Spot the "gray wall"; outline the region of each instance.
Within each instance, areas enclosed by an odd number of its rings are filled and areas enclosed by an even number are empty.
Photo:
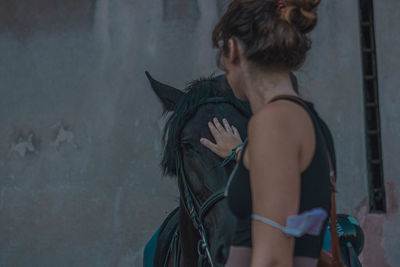
[[[224,2],[215,0],[156,0],[137,1],[119,0],[53,1],[39,0],[37,6],[20,1],[4,0],[0,7],[0,141],[0,266],[141,266],[143,246],[163,219],[179,202],[175,181],[162,176],[158,165],[162,151],[160,139],[164,120],[160,119],[161,107],[145,79],[144,70],[149,70],[156,78],[181,88],[192,79],[218,71],[215,65],[215,51],[211,50],[210,35]],[[384,164],[389,209],[386,215],[368,214],[368,202],[361,63],[357,1],[328,0],[321,3],[319,27],[312,33],[313,48],[304,67],[298,74],[304,95],[313,100],[321,114],[327,120],[334,134],[338,157],[339,180],[338,211],[358,216],[367,234],[366,252],[362,257],[365,266],[396,266],[400,264],[398,233],[400,192],[399,167],[396,163],[400,148],[396,135],[400,129],[398,110],[399,84],[395,71],[399,69],[399,35],[394,32],[400,8],[398,0],[375,1]]]
[[[365,232],[366,242],[361,258],[364,267],[385,266],[400,266],[399,240],[400,232],[398,227],[400,220],[400,214],[398,208],[400,201],[400,170],[398,162],[400,150],[400,142],[398,138],[400,130],[399,102],[400,98],[399,88],[400,84],[397,73],[400,68],[399,60],[400,54],[400,30],[397,26],[400,11],[400,2],[391,0],[375,0],[374,4],[380,108],[384,175],[387,203],[387,214],[369,214],[367,164],[366,156],[365,123],[363,106],[362,71],[360,45],[358,1],[323,1],[320,11],[320,24],[312,34],[313,40],[313,47],[307,62],[303,69],[299,74],[302,79],[306,92],[315,103],[322,116],[326,119],[334,134],[338,159],[338,190],[337,199],[339,212],[350,214],[358,218]]]
[[[399,239],[400,235],[400,227],[399,229],[400,217],[399,207],[400,201],[400,167],[399,163],[400,147],[399,135],[400,133],[400,109],[399,105],[400,97],[400,82],[398,73],[400,69],[400,29],[398,25],[400,13],[400,1],[380,0],[374,1],[377,54],[377,60],[378,74],[381,121],[384,176],[387,201],[387,213],[380,215],[367,215],[361,211],[359,214],[365,229],[370,234],[364,255],[364,260],[374,266],[400,266],[400,243]]]

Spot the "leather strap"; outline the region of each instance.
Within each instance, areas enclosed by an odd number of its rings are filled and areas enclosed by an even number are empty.
[[[336,203],[335,199],[336,187],[336,175],[334,170],[331,156],[329,152],[326,136],[324,136],[324,143],[326,147],[328,161],[329,163],[330,172],[329,177],[330,175],[331,193],[331,215],[330,213],[331,220],[331,224],[330,226],[331,230],[332,252],[332,261],[331,263],[332,267],[340,266],[344,266],[343,262],[341,261],[340,254],[339,241],[337,229]],[[304,100],[299,97],[294,95],[290,95],[282,94],[283,95],[278,95],[272,98],[269,102],[270,103],[280,99],[290,99],[302,105],[311,115],[315,115],[314,113],[304,101]],[[323,131],[320,132],[323,133]]]
[[[340,253],[339,240],[337,229],[336,203],[335,199],[336,185],[336,175],[333,169],[333,166],[330,154],[329,153],[327,149],[327,153],[329,164],[330,170],[331,192],[331,234],[332,250],[332,254],[333,258],[332,261],[332,266],[343,266],[343,264],[340,257]]]

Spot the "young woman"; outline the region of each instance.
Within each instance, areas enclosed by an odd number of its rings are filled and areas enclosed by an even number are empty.
[[[248,127],[248,141],[242,149],[237,169],[228,188],[228,202],[231,209],[238,219],[237,229],[234,236],[226,266],[251,266],[255,267],[278,266],[316,266],[322,247],[322,234],[325,229],[330,208],[329,166],[324,138],[318,126],[317,119],[312,114],[312,104],[301,99],[292,87],[290,72],[299,68],[304,61],[311,44],[308,34],[317,24],[317,7],[320,0],[233,0],[213,31],[213,45],[221,51],[219,59],[235,95],[240,99],[249,101],[253,114]],[[219,121],[215,119],[208,125],[216,143],[203,138],[199,141],[221,157],[225,157],[241,141],[238,131],[225,120]],[[306,220],[317,225],[317,233],[306,232],[298,236],[290,234],[285,227],[291,218],[298,218],[317,208],[323,213]],[[292,97],[279,99],[282,95]],[[301,104],[308,104],[308,109]]]

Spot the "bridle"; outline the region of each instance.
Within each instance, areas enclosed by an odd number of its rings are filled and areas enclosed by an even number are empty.
[[[211,267],[214,267],[214,263],[210,251],[206,228],[204,225],[204,220],[210,210],[220,201],[224,198],[224,187],[213,193],[201,204],[189,186],[188,180],[185,174],[183,162],[183,157],[180,149],[177,149],[177,154],[176,167],[178,178],[178,184],[180,192],[180,198],[186,213],[191,219],[194,227],[199,232],[200,238],[197,245],[198,259],[198,267],[202,267],[206,258]],[[198,107],[206,104],[227,103],[232,105],[247,117],[251,117],[249,111],[239,104],[229,100],[227,97],[211,97],[206,99],[197,106]]]

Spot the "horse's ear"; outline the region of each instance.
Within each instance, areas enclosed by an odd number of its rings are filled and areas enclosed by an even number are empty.
[[[161,101],[164,109],[164,111],[172,111],[174,110],[176,105],[180,99],[184,94],[181,90],[175,88],[165,84],[159,82],[152,77],[149,73],[150,72],[145,71],[145,73],[150,82],[151,86],[153,90]]]

